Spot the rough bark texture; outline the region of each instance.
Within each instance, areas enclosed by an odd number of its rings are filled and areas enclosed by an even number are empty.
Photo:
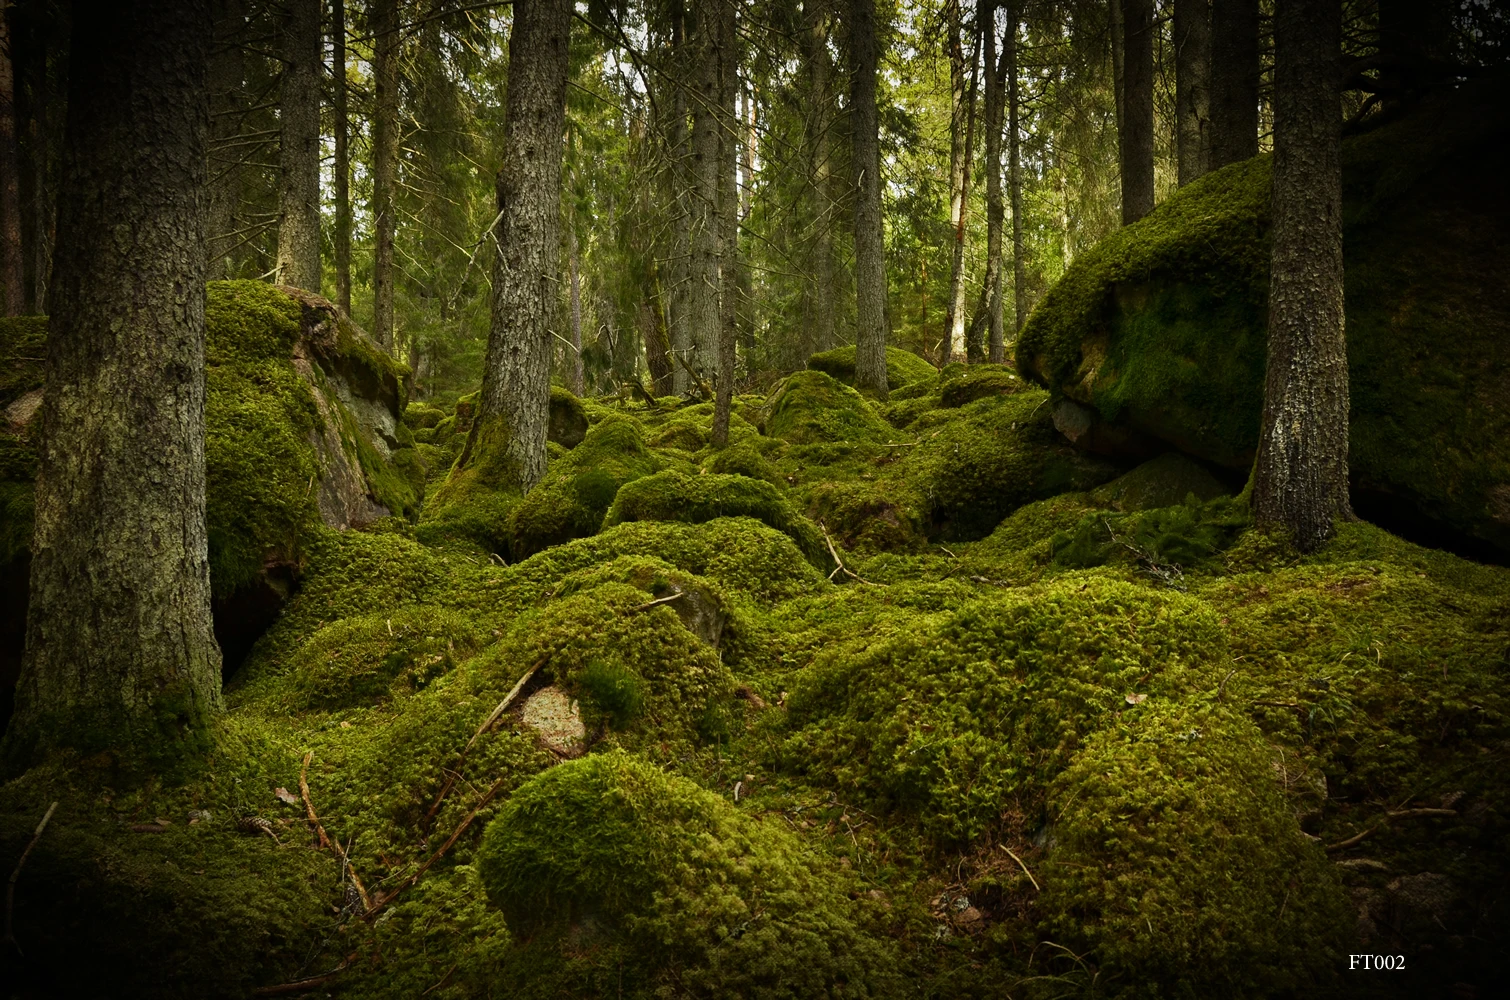
[[[1123,108],[1119,140],[1123,224],[1130,224],[1147,215],[1154,206],[1153,0],[1121,0],[1124,44],[1123,93]]]
[[[950,62],[951,104],[950,131],[950,221],[952,238],[949,300],[946,304],[945,331],[948,347],[941,361],[963,360],[968,351],[965,321],[964,247],[970,205],[969,200],[973,147],[976,58],[966,61],[960,0],[946,0],[945,16]]]
[[[21,222],[14,72],[11,56],[8,3],[0,0],[0,292],[4,297],[4,316],[21,315],[25,307],[25,288],[21,228]]]
[[[1259,23],[1258,0],[1211,0],[1211,89],[1210,104],[1211,126],[1209,169],[1214,170],[1231,163],[1250,158],[1258,153]]]
[[[549,386],[553,338],[549,325],[555,312],[559,243],[559,218],[568,53],[572,6],[569,0],[540,0],[516,6],[509,44],[509,75],[506,99],[502,163],[496,183],[500,216],[495,232],[499,247],[494,264],[491,323],[479,410],[460,465],[487,451],[491,465],[503,479],[527,491],[545,475],[549,408]]]
[[[319,196],[320,136],[321,0],[288,0],[287,12],[282,26],[285,64],[280,102],[280,217],[277,265],[277,282],[319,294],[321,277]]]
[[[984,98],[984,114],[987,227],[987,255],[984,279],[970,338],[972,345],[977,344],[984,333],[986,344],[985,356],[992,364],[1004,361],[1004,336],[1002,312],[1001,264],[1005,210],[1002,187],[1002,134],[1004,123],[1006,60],[1005,51],[998,61],[994,9],[995,5],[988,0],[982,0],[980,17],[985,27],[985,60],[986,82]]]
[[[571,375],[570,388],[575,395],[582,396],[585,391],[585,376],[582,353],[581,287],[577,238],[574,219],[568,224],[568,248],[570,312],[571,324],[570,336],[571,354],[568,362]]]
[[[1173,15],[1173,37],[1176,61],[1176,99],[1178,183],[1182,186],[1205,174],[1209,168],[1210,128],[1210,79],[1211,69],[1210,0],[1175,0]]]
[[[692,171],[687,94],[696,56],[688,51],[685,5],[679,0],[672,0],[670,7],[671,27],[671,65],[675,81],[671,84],[670,119],[667,125],[666,143],[670,162],[668,173],[674,206],[673,244],[668,265],[670,284],[668,299],[671,391],[678,395],[686,393],[692,384],[687,368],[692,364],[693,338],[691,319],[691,261],[693,237]]]
[[[334,216],[333,249],[337,304],[349,317],[351,310],[351,256],[352,210],[350,192],[350,173],[348,92],[346,70],[345,0],[331,0],[332,76],[332,100],[334,144],[333,178]]]
[[[1012,342],[1015,342],[1027,319],[1025,242],[1022,224],[1022,205],[1019,70],[1017,35],[1021,10],[1016,2],[1009,6],[1009,23],[1003,55],[1006,59],[1008,127],[1008,166],[1012,224],[1014,325]]]
[[[641,311],[641,328],[644,341],[647,367],[651,378],[651,391],[657,397],[672,394],[672,364],[669,352],[670,347],[663,293],[658,269],[652,260],[646,280],[645,301]]]
[[[717,343],[714,416],[711,431],[712,443],[719,448],[727,444],[736,365],[736,340],[738,331],[739,271],[738,262],[740,122],[736,103],[739,89],[738,60],[734,0],[717,0],[717,48],[719,135],[718,178],[719,282],[719,319]]]
[[[76,2],[69,95],[35,505],[26,652],[5,750],[9,765],[19,767],[54,748],[112,749],[124,763],[167,763],[204,742],[219,700],[220,656],[212,635],[205,515],[204,403],[205,215],[207,104],[206,71],[212,22],[206,0],[145,0],[131,4]]]
[[[1108,0],[1109,12],[1109,31],[1113,73],[1114,111],[1118,134],[1122,133],[1124,117],[1125,63],[1125,37],[1122,0]]]
[[[208,72],[210,111],[207,243],[208,279],[215,280],[237,277],[235,256],[247,234],[237,232],[237,215],[242,193],[242,174],[240,162],[245,152],[235,145],[241,131],[244,77],[244,33],[246,16],[244,0],[212,0],[214,38]]]
[[[857,320],[855,387],[884,399],[888,396],[885,350],[887,338],[886,307],[887,292],[881,207],[879,128],[876,97],[879,62],[875,0],[850,0],[851,124],[855,178],[854,228]]]
[[[1285,529],[1301,551],[1313,551],[1332,536],[1335,518],[1351,518],[1348,490],[1349,383],[1345,342],[1340,147],[1340,0],[1277,0],[1275,24],[1275,129],[1272,248],[1265,396],[1253,495],[1255,518],[1259,527]]]
[[[834,198],[832,188],[831,148],[829,135],[833,120],[832,75],[828,48],[829,20],[824,5],[815,3],[811,7],[805,34],[807,67],[811,100],[808,120],[810,159],[810,179],[808,192],[814,229],[807,291],[810,326],[803,357],[794,359],[798,367],[813,353],[837,347],[835,324],[835,290],[832,231]]]
[[[719,328],[719,264],[720,240],[718,213],[720,138],[718,48],[717,41],[720,0],[694,0],[692,107],[690,179],[691,251],[687,296],[692,353],[687,360],[703,382],[710,381],[716,369]]]
[[[394,344],[394,242],[396,229],[395,192],[398,161],[398,99],[400,39],[396,0],[372,0],[369,17],[374,39],[375,102],[373,120],[372,157],[374,240],[373,292],[374,296],[373,336],[384,349],[392,351]]]

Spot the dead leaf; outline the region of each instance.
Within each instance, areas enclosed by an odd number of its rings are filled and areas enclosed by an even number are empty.
[[[1125,700],[1129,705],[1137,705],[1143,703],[1147,698],[1147,694],[1135,693],[1126,695]]]
[[[298,805],[301,801],[298,796],[291,793],[285,788],[280,786],[276,788],[274,794],[277,799],[287,805]]]

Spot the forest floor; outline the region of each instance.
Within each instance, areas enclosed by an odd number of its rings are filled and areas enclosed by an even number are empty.
[[[78,948],[126,995],[412,997],[1487,996],[1506,945],[1510,826],[1510,571],[1417,546],[1360,521],[1308,558],[1252,530],[1240,484],[1173,454],[1130,468],[1074,451],[1052,428],[1046,394],[1001,365],[944,370],[895,355],[891,402],[871,403],[845,385],[841,352],[736,403],[728,447],[710,447],[711,404],[557,397],[586,437],[552,445],[551,471],[528,499],[440,489],[466,430],[469,403],[411,404],[406,418],[431,471],[426,512],[308,541],[301,587],[228,685],[227,709],[206,769],[184,780],[114,788],[108,759],[59,760],[0,788],[0,857],[18,857],[51,800],[60,806],[27,863],[14,909],[13,983],[76,982]],[[1350,954],[1402,956],[1405,972],[1350,971]]]

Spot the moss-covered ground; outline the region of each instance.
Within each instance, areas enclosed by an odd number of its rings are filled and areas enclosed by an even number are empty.
[[[231,683],[214,750],[197,775],[175,785],[130,780],[109,757],[57,760],[0,786],[0,857],[13,864],[51,801],[60,804],[17,881],[14,953],[0,971],[14,995],[248,996],[278,986],[341,997],[1088,997],[1445,996],[1459,982],[1489,990],[1505,937],[1510,833],[1510,572],[1406,543],[1367,523],[1346,524],[1330,546],[1305,559],[1251,530],[1245,502],[1201,465],[1168,455],[1132,470],[1078,454],[1053,432],[1045,394],[1004,368],[926,374],[876,405],[816,367],[736,404],[727,448],[709,446],[710,406],[584,400],[585,438],[553,444],[548,478],[523,500],[473,509],[453,490],[449,523],[488,526],[469,537],[391,517],[360,531],[309,530],[302,585]],[[523,720],[522,705],[547,686],[575,702],[585,734],[580,750],[551,749]],[[411,405],[404,418],[422,453],[452,457],[471,417],[467,401]],[[1359,985],[1346,954],[1406,953],[1411,972]],[[431,501],[448,475],[430,460]]]

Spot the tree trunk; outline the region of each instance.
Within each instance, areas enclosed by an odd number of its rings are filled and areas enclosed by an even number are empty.
[[[950,197],[951,257],[950,292],[946,310],[946,333],[950,351],[941,361],[963,360],[968,352],[965,324],[964,246],[969,212],[969,191],[971,179],[976,82],[979,51],[973,51],[967,68],[963,42],[960,0],[946,0],[946,27],[950,60],[951,100]]]
[[[1123,0],[1109,0],[1109,30],[1113,72],[1114,111],[1118,136],[1122,133],[1124,125],[1125,81],[1125,28],[1123,18]]]
[[[877,82],[879,63],[875,0],[849,0],[851,19],[849,38],[851,69],[851,124],[855,178],[854,230],[857,321],[855,387],[885,400],[888,394],[885,348],[887,340],[886,307],[887,290],[881,199]]]
[[[1174,0],[1173,30],[1176,59],[1176,97],[1178,184],[1183,186],[1208,172],[1210,137],[1210,79],[1211,71],[1210,0]]]
[[[208,72],[210,111],[207,243],[208,277],[213,280],[235,277],[237,272],[232,258],[246,234],[237,235],[237,213],[241,203],[243,178],[240,162],[244,153],[235,144],[241,134],[244,79],[244,39],[246,16],[244,0],[212,0],[214,38]]]
[[[1258,90],[1260,70],[1258,0],[1211,0],[1211,66],[1209,170],[1258,155]]]
[[[114,751],[122,762],[166,766],[209,743],[211,718],[220,704],[220,655],[212,633],[205,514],[204,401],[207,64],[212,24],[206,0],[140,0],[131,4],[79,0],[74,6],[71,67],[37,479],[26,650],[5,752],[11,768],[24,767],[55,747]]]
[[[394,350],[394,243],[396,232],[395,193],[398,158],[398,100],[400,39],[396,0],[371,0],[369,19],[374,36],[375,101],[373,119],[372,155],[374,248],[373,285],[374,304],[373,335],[383,349]]]
[[[17,139],[14,72],[11,56],[11,41],[9,29],[8,3],[0,0],[0,294],[4,295],[4,316],[21,315],[25,309],[25,289],[19,185],[20,172]]]
[[[348,109],[347,58],[345,16],[345,0],[331,0],[332,24],[332,91],[334,146],[333,178],[334,214],[333,249],[337,304],[348,317],[351,311],[351,259],[352,209],[350,192],[349,115]]]
[[[571,392],[580,397],[585,393],[585,376],[582,355],[582,327],[580,274],[575,222],[574,217],[568,223],[568,259],[569,265],[571,329],[571,363]]]
[[[683,0],[671,0],[671,62],[676,79],[672,85],[671,116],[667,138],[674,209],[673,249],[668,262],[671,285],[668,296],[671,375],[671,391],[677,395],[685,394],[693,386],[689,373],[694,351],[692,273],[694,203],[687,93],[690,87],[697,54],[689,52],[686,27],[686,11]]]
[[[691,367],[705,383],[711,379],[717,367],[717,354],[720,325],[718,276],[721,242],[718,213],[718,193],[720,170],[720,107],[717,30],[721,0],[693,0],[695,27],[693,38],[694,66],[691,141],[691,249],[688,300],[692,345]]]
[[[669,335],[659,271],[652,258],[646,280],[645,302],[648,315],[642,325],[647,366],[652,380],[651,391],[658,397],[673,393],[672,364],[669,354]]]
[[[969,339],[972,355],[984,354],[991,363],[1000,363],[1004,357],[1004,337],[1002,311],[1001,264],[1005,210],[1003,202],[1001,142],[1004,122],[1006,55],[1004,50],[999,61],[997,54],[994,7],[990,0],[982,0],[980,16],[984,26],[986,83],[984,101],[984,112],[987,231],[987,255],[984,279]],[[987,341],[985,352],[978,346],[983,335]]]
[[[321,285],[319,186],[320,144],[321,0],[288,0],[288,12],[282,24],[285,62],[280,103],[280,220],[277,259],[277,280],[283,284],[318,293]]]
[[[811,102],[808,118],[810,159],[809,196],[814,230],[807,288],[811,328],[808,354],[837,347],[835,316],[835,290],[832,229],[833,202],[830,133],[833,101],[828,45],[829,23],[824,4],[812,3],[805,35],[807,45],[806,56]]]
[[[717,343],[714,416],[711,431],[712,444],[717,448],[727,445],[736,365],[736,341],[738,329],[738,261],[740,124],[736,103],[739,90],[738,59],[734,0],[716,0],[719,137],[720,152],[717,159],[719,252],[719,321]]]
[[[559,264],[559,225],[567,69],[572,6],[570,0],[536,0],[516,6],[509,44],[509,73],[505,104],[504,135],[497,189],[500,217],[494,232],[498,245],[493,274],[491,324],[479,409],[458,468],[484,456],[499,484],[529,490],[543,477],[547,465],[546,443],[553,336],[549,329],[556,307],[556,277]]]
[[[1124,44],[1124,73],[1122,126],[1119,136],[1123,225],[1135,222],[1151,212],[1154,204],[1153,0],[1121,0]]]
[[[1272,245],[1265,399],[1253,494],[1255,521],[1260,528],[1286,530],[1300,551],[1315,551],[1332,536],[1336,518],[1351,519],[1348,485],[1349,382],[1345,343],[1340,145],[1340,0],[1277,0],[1275,22],[1275,131]]]
[[[1007,66],[1008,144],[1008,166],[1012,224],[1013,266],[1014,330],[1012,341],[1014,345],[1027,319],[1025,245],[1022,222],[1022,190],[1021,175],[1019,65],[1018,31],[1020,16],[1018,4],[1014,2],[1009,5],[1010,26],[1007,33],[1004,54]]]

